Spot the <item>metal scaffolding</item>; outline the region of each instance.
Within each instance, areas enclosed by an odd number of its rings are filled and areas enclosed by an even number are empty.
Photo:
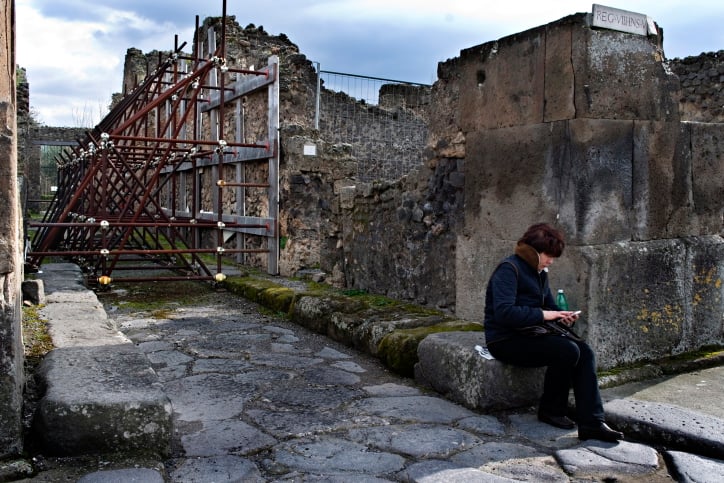
[[[203,43],[198,40],[191,55],[184,54],[176,38],[174,51],[143,82],[121,100],[99,124],[74,146],[57,157],[58,173],[57,192],[42,222],[28,224],[37,229],[25,265],[38,269],[45,257],[62,257],[78,263],[86,272],[89,285],[107,286],[112,282],[151,280],[224,280],[222,257],[235,254],[239,262],[245,256],[267,254],[266,271],[278,274],[279,63],[277,57],[270,57],[266,67],[258,70],[238,69],[226,64],[226,4],[224,0],[219,47],[214,29],[207,30],[207,54],[202,57]],[[267,139],[248,144],[243,137],[244,102],[251,95],[266,95]],[[246,169],[254,165],[267,179],[246,182]],[[235,206],[229,207],[223,192],[234,189]],[[118,275],[124,270],[132,270],[134,277]],[[196,25],[197,38],[202,38],[197,16]],[[261,205],[250,210],[248,199]],[[261,192],[248,197],[250,190]],[[135,276],[146,269],[143,277]]]

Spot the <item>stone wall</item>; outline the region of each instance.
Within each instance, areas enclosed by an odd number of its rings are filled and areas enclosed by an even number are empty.
[[[18,192],[16,108],[16,91],[15,28],[13,15],[14,6],[0,10],[0,50],[3,54],[0,61],[0,69],[3,73],[0,77],[0,124],[2,131],[0,138],[0,204],[3,208],[0,214],[0,429],[0,458],[19,454],[22,448],[22,389],[24,381],[23,368],[24,355],[21,332],[21,283],[23,275],[21,234]]]
[[[456,159],[431,161],[420,175],[415,170],[423,165],[426,128],[424,120],[425,107],[429,100],[429,88],[385,85],[380,89],[380,106],[367,105],[345,95],[324,90],[319,131],[314,129],[315,101],[317,74],[312,64],[285,35],[273,36],[253,24],[241,29],[231,16],[227,22],[227,64],[244,68],[265,66],[268,55],[277,55],[280,63],[280,139],[281,145],[279,230],[282,242],[279,265],[281,275],[293,276],[305,270],[324,270],[328,283],[449,307],[454,305],[453,255],[455,238],[451,226],[459,222],[462,191],[461,167]],[[128,49],[124,77],[124,90],[139,82],[146,73],[155,69],[158,60],[168,56]],[[243,126],[246,142],[257,141],[257,133],[263,132],[267,118],[266,105],[251,97],[245,99]],[[213,209],[213,185],[206,169],[207,186],[200,189],[202,210]],[[350,136],[342,139],[334,119],[340,111],[356,112],[345,119]],[[251,190],[246,190],[246,215],[258,208],[265,211]],[[264,168],[245,165],[246,180],[265,179]],[[225,214],[236,211],[236,196],[230,191],[224,203]],[[392,119],[417,127],[414,132],[395,130]],[[202,38],[207,38],[207,28],[217,26],[219,18],[204,20]],[[228,136],[233,136],[235,119],[228,119],[224,129]],[[247,256],[246,263],[264,265],[261,257]],[[304,145],[315,145],[316,155],[304,155]],[[358,199],[359,208],[342,208],[352,199]],[[406,171],[416,173],[403,180],[398,173]],[[215,246],[214,232],[207,242]],[[446,279],[442,290],[436,281]],[[360,229],[366,227],[370,233],[359,234]],[[187,184],[192,176],[184,174]]]
[[[318,260],[319,268],[330,275],[328,281],[337,286],[361,290],[453,310],[455,302],[454,256],[457,231],[460,227],[463,202],[463,163],[456,157],[432,159],[420,169],[396,181],[363,182],[355,179],[356,160],[349,155],[349,146],[327,143],[313,132],[297,130],[282,133],[285,166],[283,170],[285,183],[281,209],[281,232],[289,239],[281,253],[282,259],[297,263],[280,264],[284,270],[293,273],[303,267],[305,262]],[[302,146],[311,142],[317,146],[317,156],[302,156]]]
[[[553,287],[567,289],[572,306],[585,311],[579,327],[597,352],[601,368],[653,359],[724,342],[721,318],[724,311],[724,241],[721,236],[724,201],[723,125],[681,123],[678,115],[679,79],[665,67],[657,39],[587,27],[586,14],[578,14],[550,24],[462,51],[460,57],[441,64],[433,96],[442,122],[431,121],[431,132],[442,139],[465,138],[465,223],[457,239],[456,314],[474,320],[482,320],[484,284],[500,258],[512,252],[515,242],[529,224],[540,221],[555,223],[568,235],[568,249],[550,271]]]
[[[341,142],[322,118],[321,130],[312,129],[316,75],[311,64],[285,36],[274,37],[253,26],[234,28],[229,56],[242,65],[260,65],[260,53],[279,55],[281,69],[280,272],[288,277],[310,269],[325,271],[328,284],[367,291],[447,309],[472,320],[481,320],[484,283],[497,260],[508,252],[527,224],[542,220],[559,224],[569,236],[569,248],[552,277],[588,315],[579,328],[595,340],[603,366],[662,356],[700,347],[701,338],[688,328],[706,304],[691,303],[706,292],[708,321],[697,321],[712,343],[723,340],[714,315],[722,303],[716,285],[721,269],[717,254],[722,212],[720,148],[717,125],[680,123],[679,102],[682,96],[679,78],[667,69],[659,39],[590,28],[586,14],[579,14],[502,39],[462,50],[460,56],[438,65],[438,80],[428,96],[413,91],[375,109],[413,108],[427,124],[427,138],[419,161],[411,161],[409,173],[398,180],[385,179],[383,167],[372,169],[377,177],[360,176],[360,153],[371,153],[361,135],[385,128],[370,124],[371,116],[352,128],[360,135],[357,143]],[[634,340],[662,325],[663,343],[611,352],[604,342],[604,321],[617,320],[620,337]],[[627,293],[636,294],[622,309],[609,307],[612,301],[621,299],[608,280],[622,278],[632,284]],[[621,263],[636,267],[636,276],[610,273]],[[304,146],[314,145],[315,155],[305,154]],[[652,275],[667,277],[667,282],[649,280]]]
[[[670,61],[671,70],[678,75],[681,81],[681,88],[682,94],[680,102],[680,109],[682,120],[704,122],[724,122],[724,91],[722,87],[724,83],[724,49],[719,51],[703,53],[698,56],[692,56],[681,59],[677,58]]]
[[[445,309],[471,320],[482,320],[484,284],[499,258],[508,254],[526,226],[539,220],[558,224],[568,235],[568,248],[551,273],[554,286],[567,289],[571,303],[587,314],[578,326],[598,351],[601,367],[657,358],[724,341],[721,324],[724,295],[722,291],[722,165],[721,124],[685,122],[680,80],[665,62],[659,39],[590,28],[587,14],[578,14],[518,34],[462,50],[460,56],[438,64],[438,80],[428,94],[409,92],[398,99],[385,90],[379,94],[386,100],[377,107],[427,121],[426,143],[410,155],[410,173],[398,179],[386,179],[380,167],[361,177],[359,153],[372,149],[339,141],[328,128],[314,129],[316,74],[311,62],[284,35],[272,36],[252,25],[241,29],[232,19],[227,26],[229,64],[247,67],[264,65],[270,54],[280,58],[280,219],[280,273],[286,277],[317,269],[335,286],[367,291]],[[266,119],[265,105],[248,101],[243,128],[252,141]],[[126,64],[152,69],[155,54]],[[354,130],[386,132],[384,126],[369,126],[367,120]],[[230,194],[224,209],[233,212],[236,201]],[[400,145],[410,141],[406,133],[400,133]],[[207,18],[205,29],[219,21]],[[124,82],[137,78],[127,73]],[[225,132],[232,133],[232,118]]]

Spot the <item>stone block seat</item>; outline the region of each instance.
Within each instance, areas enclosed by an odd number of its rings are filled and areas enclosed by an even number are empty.
[[[496,410],[509,409],[537,404],[542,391],[545,368],[523,368],[484,358],[474,349],[476,345],[485,346],[485,337],[483,332],[442,332],[429,335],[418,346],[418,361],[415,367],[415,378],[418,383],[430,387],[452,400],[472,409],[483,410]]]

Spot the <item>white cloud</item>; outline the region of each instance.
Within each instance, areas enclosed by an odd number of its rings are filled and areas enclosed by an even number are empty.
[[[434,82],[437,62],[459,55],[460,50],[545,24],[574,13],[591,11],[592,1],[562,0],[546,2],[528,0],[485,2],[458,0],[259,0],[253,2],[227,0],[227,14],[235,16],[239,25],[260,24],[271,34],[285,33],[310,60],[322,62],[323,68],[367,75],[420,82]],[[43,122],[52,125],[72,125],[74,110],[92,109],[108,103],[112,94],[121,90],[123,61],[128,48],[135,47],[144,51],[173,49],[176,34],[179,42],[192,42],[195,17],[221,16],[222,1],[201,2],[195,0],[16,0],[17,59],[20,66],[27,69],[31,92],[31,104]],[[724,2],[711,0],[629,0],[625,5],[608,2],[604,4],[649,15],[664,28],[665,50],[669,57],[680,57],[724,49],[724,30],[719,26],[724,14]]]

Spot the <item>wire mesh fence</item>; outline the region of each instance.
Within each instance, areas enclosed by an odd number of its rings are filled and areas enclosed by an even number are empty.
[[[348,144],[357,163],[357,177],[360,181],[397,180],[423,163],[422,155],[427,135],[426,109],[430,98],[430,85],[328,71],[318,70],[319,79],[317,97],[317,111],[318,127],[325,137],[334,143]]]

